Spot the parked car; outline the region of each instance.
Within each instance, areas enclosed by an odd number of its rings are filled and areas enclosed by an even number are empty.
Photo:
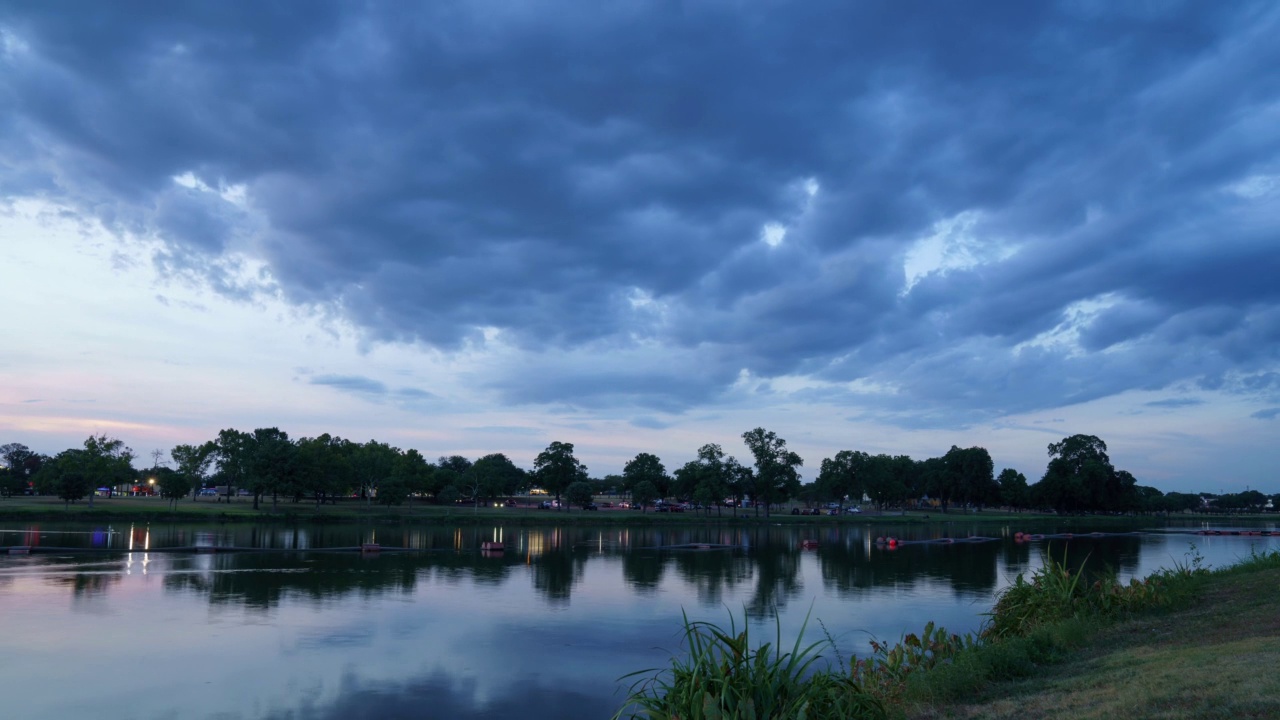
[[[540,502],[538,506],[539,509],[550,509],[553,507],[552,502],[553,501],[545,500]]]
[[[598,511],[599,507],[596,503],[592,502],[585,505],[582,509],[589,511]]]
[[[852,514],[861,514],[861,508],[854,506],[846,508],[846,512]]]

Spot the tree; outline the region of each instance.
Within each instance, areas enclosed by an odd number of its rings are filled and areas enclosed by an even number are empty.
[[[84,454],[79,456],[82,463],[82,471],[91,485],[90,490],[102,486],[111,487],[131,480],[137,475],[132,466],[134,456],[132,450],[119,439],[108,437],[104,434],[91,436],[84,442]],[[93,507],[94,492],[89,492],[89,507]]]
[[[0,468],[0,495],[7,498],[21,494],[27,489],[28,485],[26,479],[10,468],[6,466]]]
[[[153,471],[161,497],[170,501],[170,508],[176,507],[177,500],[191,493],[194,483],[188,475],[167,467],[161,467],[157,465]]]
[[[470,473],[478,483],[478,495],[488,500],[498,497],[514,495],[523,479],[524,473],[503,453],[493,453],[478,459],[472,467]]]
[[[1162,509],[1168,512],[1181,512],[1198,510],[1202,507],[1203,503],[1201,496],[1197,494],[1189,493],[1171,492],[1165,494],[1162,498]]]
[[[179,444],[170,451],[170,455],[176,466],[176,471],[185,477],[193,488],[202,488],[206,479],[209,469],[213,462],[217,447],[213,442],[207,442],[199,446],[187,444]]]
[[[460,495],[459,491],[455,485],[450,484],[443,487],[437,494],[437,500],[441,503],[450,506],[456,503]]]
[[[623,473],[624,487],[630,490],[641,481],[649,481],[655,486],[660,497],[665,497],[671,493],[671,478],[667,473],[665,467],[657,456],[649,453],[639,453],[624,466]]]
[[[296,458],[285,458],[284,477],[290,480],[296,492],[311,494],[317,507],[328,501],[332,503],[338,497],[348,495],[356,485],[352,463],[352,454],[361,446],[326,433],[314,438],[305,438],[299,441],[295,448]]]
[[[1096,511],[1117,511],[1133,509],[1137,504],[1136,479],[1128,472],[1115,470],[1108,456],[1106,444],[1094,435],[1073,435],[1059,442],[1048,444],[1048,453],[1051,457],[1045,475],[1032,489],[1033,497],[1042,504],[1053,507],[1061,512]]]
[[[32,451],[25,445],[18,443],[11,443],[0,446],[0,465],[4,466],[0,476],[0,492],[9,497],[24,493],[30,488],[32,480],[42,465],[48,458]]]
[[[554,441],[535,459],[534,471],[540,485],[549,492],[553,493],[558,503],[562,493],[575,481],[587,479],[587,469],[573,454],[574,447],[572,443]]]
[[[450,456],[441,456],[438,460],[437,466],[442,469],[447,469],[459,474],[467,472],[472,467],[472,462],[468,459],[459,455],[454,455]]]
[[[800,487],[800,481],[797,469],[804,463],[799,455],[787,450],[785,441],[774,433],[761,428],[756,428],[743,434],[742,438],[755,459],[755,478],[753,500],[765,503],[765,516],[769,517],[769,509],[772,504],[783,502],[797,493]]]
[[[643,513],[647,507],[653,503],[658,497],[658,491],[652,482],[646,480],[640,482],[631,490],[632,502],[640,507]]]
[[[702,507],[709,515],[713,505],[719,513],[723,504],[722,500],[731,492],[732,473],[731,458],[726,460],[722,449],[718,444],[710,443],[698,448],[696,459],[687,463],[676,471],[671,490],[680,500],[691,500]]]
[[[583,480],[579,480],[570,484],[566,490],[566,500],[572,505],[577,505],[585,510],[587,506],[591,504],[593,500],[593,495],[590,483]]]
[[[226,489],[225,496],[227,502],[231,502],[235,489],[242,486],[247,480],[253,447],[253,435],[233,429],[222,429],[214,441],[215,449],[214,455],[218,465],[217,476]]]
[[[1011,508],[1026,508],[1029,504],[1029,492],[1026,477],[1021,473],[1011,468],[1004,468],[998,478],[1000,497],[1003,504]]]
[[[834,457],[824,459],[821,464],[819,474],[815,484],[821,496],[837,502],[843,511],[844,500],[848,499],[857,505],[866,491],[864,479],[869,460],[867,453],[860,451],[841,450]]]
[[[428,493],[435,495],[439,489],[433,486],[433,478],[439,472],[415,448],[398,455],[392,469],[391,477],[381,483],[377,490],[378,502],[385,504],[398,504],[408,497]],[[384,500],[382,484],[391,484],[390,497]]]
[[[743,465],[733,457],[728,457],[725,461],[725,475],[728,485],[728,492],[733,499],[734,517],[736,518],[743,501],[748,492],[755,486],[755,473],[750,467]]]
[[[87,466],[86,451],[81,449],[69,449],[60,453],[49,461],[45,463],[35,478],[35,488],[42,494],[55,495],[64,501],[64,508],[69,508],[69,502],[79,499],[90,493],[94,486],[85,469]]]
[[[300,498],[305,491],[303,484],[304,478],[313,477],[311,473],[320,471],[326,459],[308,456],[305,468],[299,468],[298,446],[291,442],[286,432],[272,427],[255,429],[246,444],[245,482],[253,495],[253,508],[259,510],[261,498],[266,494],[271,494],[273,501],[273,511],[277,508],[279,494],[285,494]]]
[[[886,454],[879,454],[874,456],[866,456],[862,471],[862,482],[865,493],[880,508],[901,503],[906,497],[908,476],[904,474],[895,458]],[[911,474],[914,475],[914,463],[911,463]]]
[[[366,500],[366,504],[370,503],[373,495],[378,493],[381,483],[393,476],[396,463],[402,455],[399,450],[385,443],[381,443],[371,439],[362,445],[348,442],[345,454],[349,461],[351,472],[357,486],[360,497]]]
[[[994,480],[992,460],[986,448],[974,447],[963,449],[953,445],[943,458],[952,496],[966,504],[981,506],[998,501],[999,487]]]

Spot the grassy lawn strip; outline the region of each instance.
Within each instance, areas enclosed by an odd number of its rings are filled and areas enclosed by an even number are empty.
[[[904,696],[907,718],[1099,718],[1133,720],[1140,718],[1280,718],[1280,553],[1272,553],[1195,579],[1194,596],[1166,607],[1111,624],[1078,619],[1066,620],[1036,629],[1030,636],[1003,641],[957,656],[952,663],[911,678]],[[1025,664],[1021,668],[1001,667],[1037,636],[1049,652],[1037,658],[1034,651],[1012,659]]]

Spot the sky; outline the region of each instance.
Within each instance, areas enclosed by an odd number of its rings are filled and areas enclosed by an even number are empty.
[[[1078,432],[1102,437],[1116,466],[1165,491],[1280,490],[1280,28],[1280,4],[1170,0],[952,3],[736,0],[376,2],[0,2],[0,439],[52,454],[101,433],[122,439],[150,464],[150,451],[213,438],[221,428],[279,427],[295,438],[328,433],[441,455],[504,452],[525,468],[552,441],[571,442],[594,476],[616,472],[638,452],[654,452],[673,470],[709,441],[746,460],[741,433],[762,425],[803,456],[806,481],[839,449],[929,457],[976,444],[1034,481],[1044,473],[1048,444]]]

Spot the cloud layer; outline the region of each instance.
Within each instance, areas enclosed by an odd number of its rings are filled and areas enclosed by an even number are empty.
[[[909,426],[950,426],[1108,397],[1136,388],[1232,391],[1273,406],[1280,398],[1280,73],[1280,10],[1273,3],[1145,3],[1139,11],[1097,2],[949,4],[920,11],[902,3],[515,3],[494,1],[418,5],[319,3],[285,9],[266,3],[35,5],[0,10],[0,194],[57,200],[120,231],[162,240],[157,263],[240,297],[269,286],[291,302],[339,313],[375,342],[408,342],[450,351],[489,351],[473,379],[509,403],[552,403],[673,413],[726,398],[744,384],[850,405],[866,416]],[[372,397],[402,393],[368,377],[319,375],[309,382]],[[644,414],[636,425],[661,428],[663,420]]]

